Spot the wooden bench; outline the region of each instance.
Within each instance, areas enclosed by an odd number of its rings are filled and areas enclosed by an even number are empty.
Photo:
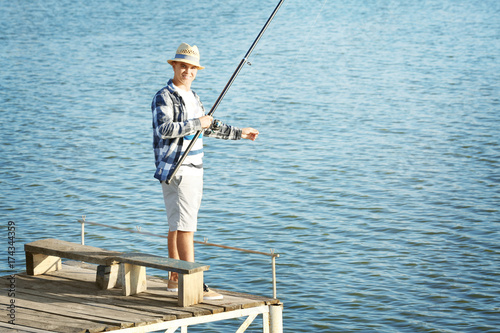
[[[123,289],[124,295],[128,295],[138,293],[146,290],[146,267],[154,268],[178,273],[179,278],[178,293],[178,306],[186,306],[201,303],[203,299],[203,272],[209,269],[209,266],[193,262],[189,262],[147,254],[137,253],[126,253],[113,258],[121,263],[121,273],[123,284]]]
[[[125,296],[133,295],[147,290],[146,273],[146,267],[175,272],[179,273],[179,281],[178,304],[182,307],[200,303],[203,299],[203,272],[209,269],[208,265],[167,258],[148,254],[136,253],[126,253],[114,251],[110,251],[95,247],[73,243],[55,239],[41,239],[25,245],[26,259],[26,270],[28,275],[38,275],[62,269],[61,258],[65,258],[80,261],[97,264],[96,282],[100,289],[110,289],[115,287],[121,287]]]
[[[102,289],[108,289],[112,288],[116,285],[118,276],[118,262],[113,258],[123,253],[119,252],[104,250],[100,248],[54,239],[41,239],[25,245],[26,261],[26,270],[28,275],[39,275],[58,270],[62,268],[61,258],[69,259],[91,263],[99,265],[97,270],[96,279],[96,283]]]

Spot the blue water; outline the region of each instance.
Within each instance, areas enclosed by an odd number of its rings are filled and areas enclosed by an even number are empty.
[[[196,239],[267,252],[273,249],[282,255],[277,261],[278,296],[284,303],[285,332],[499,332],[500,322],[500,163],[500,2],[491,0],[365,1],[309,1],[287,0],[237,79],[214,116],[230,124],[257,127],[261,133],[257,142],[205,140],[205,191]],[[92,221],[161,234],[168,232],[161,191],[154,178],[150,105],[153,94],[165,84],[172,73],[167,61],[182,41],[199,46],[205,70],[199,72],[193,88],[210,108],[278,1],[62,1],[2,1],[0,2],[0,139],[0,208],[4,258],[0,258],[1,273],[24,270],[23,244],[41,238],[52,237],[79,242],[81,215]],[[212,265],[206,279],[212,287],[272,296],[270,258],[197,245],[197,260]],[[85,243],[111,249],[166,254],[166,240],[88,225]],[[17,253],[13,269],[7,265],[7,221],[15,221]],[[235,332],[241,320],[190,328],[194,332]],[[259,319],[247,331],[260,332]]]

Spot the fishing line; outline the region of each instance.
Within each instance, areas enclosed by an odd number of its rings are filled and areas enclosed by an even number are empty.
[[[308,26],[308,32],[305,36],[305,38],[301,38],[300,44],[301,44],[294,56],[287,61],[290,65],[286,67],[288,71],[293,71],[293,64],[297,63],[297,59],[306,52],[306,47],[309,53],[311,47],[310,42],[311,36],[324,9],[328,1],[329,0],[323,0],[322,4],[316,14],[314,19]],[[275,93],[282,91],[282,89],[286,80],[279,80],[278,85],[273,88],[274,92],[273,99],[270,103],[276,103],[279,101],[280,97],[279,93]],[[266,108],[268,109],[262,114],[265,115],[271,111],[271,108]],[[256,53],[255,59],[256,57],[258,60],[259,53]],[[285,6],[290,6],[290,4],[286,4]],[[294,43],[291,40],[290,43]],[[255,60],[254,63],[258,63]],[[297,30],[301,29],[299,27]]]
[[[328,0],[324,0],[322,5],[318,12],[314,21],[310,26],[309,29],[309,31],[305,39],[306,42],[310,40],[310,37],[313,30],[316,27],[317,23],[318,20],[321,15]],[[299,54],[300,53],[301,53],[305,47],[306,43],[304,43],[304,44],[300,50]],[[297,54],[296,57],[298,56]]]
[[[307,48],[309,53],[311,47],[310,45],[311,35],[313,31],[316,27],[318,21],[321,15],[328,0],[324,0],[321,6],[321,7],[315,17],[314,21],[310,24],[309,25],[309,30],[306,36],[302,40],[301,44],[302,44],[298,51],[290,62],[290,64],[298,63],[297,62],[297,58],[305,52],[303,51]],[[284,80],[280,80],[280,82],[278,86],[279,87],[278,91],[280,91],[283,86],[284,82]],[[277,101],[279,99],[277,98],[273,102]]]
[[[299,39],[301,45],[291,60],[286,61],[291,65],[287,66],[287,71],[293,71],[293,64],[297,64],[297,59],[306,52],[310,52],[311,46],[310,42],[312,33],[314,32],[318,22],[324,10],[328,0],[323,0],[321,5],[316,13],[312,12],[314,19],[306,28],[308,31],[304,38]],[[272,100],[268,103],[269,107],[260,115],[260,124],[258,121],[255,125],[256,128],[262,127],[263,123],[267,121],[269,113],[276,112],[271,106],[271,104],[279,103],[281,99],[279,92],[283,91],[283,87],[286,81],[282,78],[279,82],[278,85],[273,88],[274,92]],[[259,150],[252,149],[253,153],[247,157],[251,160],[257,160],[256,157],[259,153]],[[308,3],[308,7],[318,8],[318,7]],[[259,53],[256,53],[254,59],[258,59]],[[286,3],[285,7],[291,7],[290,3]],[[296,31],[300,31],[300,26],[297,25]],[[259,61],[254,60],[254,64]],[[293,43],[293,41],[289,41],[289,43]]]

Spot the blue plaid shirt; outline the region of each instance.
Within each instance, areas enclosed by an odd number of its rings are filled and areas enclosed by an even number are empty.
[[[156,170],[154,177],[160,181],[165,181],[175,168],[176,164],[184,152],[182,148],[184,137],[194,135],[197,131],[202,130],[201,123],[198,118],[191,119],[187,119],[187,114],[182,97],[176,92],[171,79],[167,85],[156,93],[151,104],[152,113],[153,135],[153,144],[155,156]],[[235,140],[241,139],[241,129],[231,126],[223,124],[218,131],[205,130],[203,136]],[[193,92],[203,111],[205,114],[205,110],[197,94]]]

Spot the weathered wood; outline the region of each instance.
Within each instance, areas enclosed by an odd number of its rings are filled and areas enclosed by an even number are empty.
[[[0,322],[0,332],[4,332],[4,331],[8,332],[17,333],[54,333],[52,332],[38,329],[30,327],[22,326],[18,324],[12,324],[4,323]]]
[[[125,296],[134,295],[142,292],[147,290],[146,273],[146,267],[142,266],[125,263],[120,263],[121,271],[121,279],[123,295]]]
[[[22,275],[16,276],[16,286],[21,289],[36,295],[42,294],[51,299],[63,300],[67,302],[79,302],[86,303],[90,302],[100,307],[112,305],[121,307],[124,311],[144,313],[154,315],[162,315],[164,320],[178,319],[193,316],[201,311],[195,308],[179,308],[177,304],[177,298],[171,293],[164,293],[161,291],[166,289],[166,282],[161,282],[151,281],[154,294],[146,293],[140,294],[140,297],[135,296],[123,297],[121,290],[116,289],[106,290],[100,290],[91,282],[81,281],[75,280],[75,277],[88,279],[88,274],[82,274],[79,270],[75,276],[71,270],[68,274],[65,265],[63,270],[46,275],[37,277]],[[57,290],[53,289],[57,284]],[[92,276],[92,270],[89,275]],[[152,295],[159,295],[158,297]]]
[[[121,252],[105,250],[95,247],[73,243],[55,239],[44,239],[25,244],[26,260],[26,270],[28,275],[38,275],[61,269],[61,258],[83,261],[101,265],[101,269],[97,273],[95,279],[98,286],[105,289],[112,288],[116,285],[116,279],[118,272],[115,266],[116,262],[112,257],[121,254]]]
[[[208,270],[209,266],[193,262],[189,262],[142,253],[126,253],[114,258],[121,263],[122,271],[121,275],[123,286],[123,294],[127,296],[136,294],[147,289],[145,276],[146,272],[140,267],[149,267],[164,270],[177,272],[179,274],[178,305],[184,307],[200,303],[203,299],[203,271]]]
[[[57,293],[43,293],[47,290],[50,290],[55,281],[48,281],[51,283],[40,283],[43,281],[36,281],[38,286],[35,288],[31,282],[27,287],[23,282],[21,286],[24,295],[25,293],[30,300],[34,296],[42,295],[46,302],[52,304],[61,304],[61,306],[76,305],[81,304],[83,308],[92,307],[99,309],[99,311],[106,312],[110,309],[112,313],[119,311],[127,320],[132,320],[136,323],[151,317],[155,318],[159,318],[166,321],[193,316],[193,311],[177,311],[177,299],[170,301],[163,299],[156,301],[152,301],[148,299],[137,299],[134,297],[128,297],[112,295],[95,295],[91,294],[85,295],[80,295],[73,292],[67,292],[65,287]]]
[[[25,244],[27,271],[28,275],[38,275],[60,269],[61,265],[61,258],[65,258],[98,264],[95,280],[98,287],[102,289],[110,289],[120,284],[125,296],[134,295],[147,290],[146,273],[145,267],[149,267],[179,273],[179,291],[178,304],[182,306],[188,306],[202,302],[203,271],[208,270],[210,266],[148,254],[138,253],[124,253],[105,250],[95,247],[73,243],[55,239],[44,239]],[[117,263],[120,263],[119,269]]]
[[[17,292],[16,297],[17,307],[21,309],[16,312],[24,312],[24,309],[30,309],[39,312],[43,312],[48,314],[59,315],[70,318],[76,318],[89,321],[90,322],[96,322],[107,327],[116,327],[125,328],[134,326],[134,321],[131,321],[131,317],[126,318],[118,312],[104,311],[95,307],[83,306],[83,304],[75,303],[68,304],[67,302],[52,302],[50,307],[46,305],[46,300],[38,295],[34,295],[21,292]],[[148,320],[151,322],[158,322],[159,319],[155,320]]]
[[[178,302],[179,306],[183,307],[192,305],[197,304],[203,301],[203,271],[190,274],[179,274],[178,295]]]
[[[96,275],[96,280],[97,286],[101,289],[111,289],[118,285],[119,275],[120,264],[114,264],[109,266],[103,265],[98,265]]]
[[[192,306],[191,308],[197,308],[201,310],[207,311],[208,314],[216,314],[224,312],[225,308],[219,305],[215,305],[207,304],[203,302]]]
[[[121,252],[104,250],[100,248],[54,239],[42,239],[24,245],[26,252],[37,254],[41,254],[53,256],[102,265],[110,265],[118,262],[113,258],[121,254]]]
[[[16,283],[21,288],[25,288],[37,293],[52,289],[51,285],[57,284],[58,288],[57,292],[62,298],[66,298],[70,297],[83,302],[90,299],[94,302],[99,303],[114,304],[132,310],[146,311],[153,314],[161,314],[168,320],[168,316],[174,315],[179,319],[187,317],[211,314],[210,312],[200,308],[191,307],[181,308],[178,305],[178,299],[176,293],[166,291],[167,280],[150,277],[149,282],[151,286],[148,292],[126,297],[122,293],[120,289],[100,290],[91,282],[93,275],[93,271],[85,270],[71,270],[65,265],[65,269],[42,276],[34,277],[24,275],[20,275],[17,279]],[[75,276],[83,281],[76,280]],[[86,271],[84,274],[80,271]]]
[[[38,275],[47,273],[53,271],[60,270],[62,266],[61,258],[56,256],[26,252],[26,268],[27,274],[32,275]]]
[[[165,302],[165,298],[163,296],[159,296],[156,292],[152,294],[149,289],[148,292],[137,295],[140,298],[144,300],[147,304],[151,304],[157,306],[161,306],[168,310],[168,311],[172,313],[176,313],[178,319],[208,315],[215,313],[211,309],[207,308],[198,304],[187,307],[181,307],[178,305],[178,301],[177,297],[171,301]]]
[[[278,300],[274,299],[267,298],[263,296],[253,295],[230,291],[222,291],[217,289],[211,288],[213,290],[218,293],[224,293],[224,301],[214,300],[212,301],[208,300],[203,302],[206,304],[219,305],[224,307],[225,311],[233,311],[239,309],[245,309],[254,307],[259,306],[263,304],[267,305],[272,304],[279,302]]]
[[[84,333],[88,332],[92,333],[103,332],[106,330],[117,329],[121,327],[113,327],[102,323],[74,318],[68,317],[61,315],[49,313],[43,311],[39,311],[27,308],[23,308],[16,311],[16,317],[15,324],[45,330],[52,332],[77,333]]]
[[[74,300],[68,301],[67,297],[61,298],[48,298],[32,293],[23,291],[17,293],[16,297],[18,301],[18,306],[35,310],[71,317],[102,322],[108,325],[125,328],[126,327],[132,327],[138,324],[149,324],[162,321],[163,317],[144,313],[144,311],[140,312],[124,311],[124,309],[116,306],[103,306],[80,300]],[[50,301],[50,307],[45,306]]]
[[[147,325],[154,325],[175,320],[192,319],[196,322],[208,316],[223,314],[231,308],[246,308],[250,304],[257,304],[261,306],[269,302],[280,302],[277,300],[263,298],[265,297],[216,290],[224,295],[224,300],[209,302],[205,301],[196,305],[185,307],[179,307],[177,298],[174,293],[166,291],[167,280],[155,277],[147,277],[148,285],[148,290],[134,296],[123,296],[122,291],[118,289],[100,290],[93,281],[97,266],[92,270],[69,266],[63,264],[63,269],[36,276],[21,274],[16,275],[16,324],[53,332],[85,332],[87,328],[91,332],[102,332],[106,330]],[[8,288],[10,281],[2,277],[0,281],[0,288]],[[0,296],[0,303],[6,304],[10,301],[5,294]],[[7,316],[0,317],[0,322],[8,323]],[[248,299],[244,297],[250,297],[256,299]]]
[[[114,257],[115,260],[122,263],[126,263],[153,268],[174,272],[182,274],[190,274],[202,271],[205,271],[209,269],[209,265],[202,264],[163,257],[155,255],[140,253],[126,253]]]

